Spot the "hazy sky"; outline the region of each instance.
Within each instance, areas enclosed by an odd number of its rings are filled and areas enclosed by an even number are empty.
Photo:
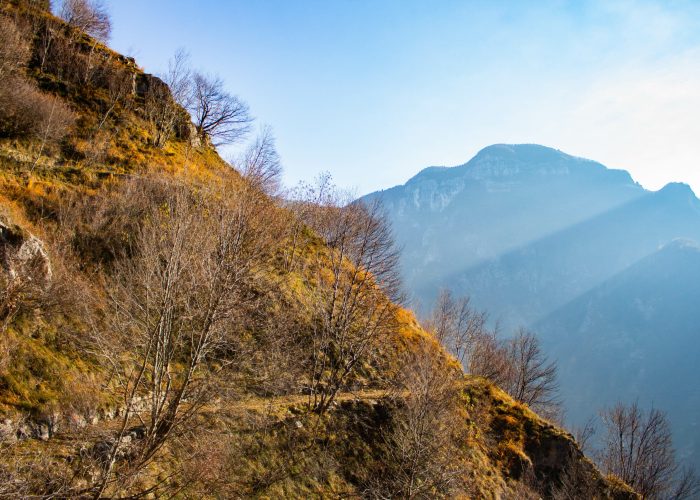
[[[229,90],[246,100],[259,122],[273,126],[289,184],[329,170],[340,185],[357,188],[359,194],[401,183],[427,165],[461,165],[483,147],[493,143],[539,143],[602,162],[611,167],[628,169],[643,186],[656,190],[669,181],[686,181],[700,194],[700,1],[590,1],[308,0],[112,0],[108,4],[114,20],[113,48],[134,55],[147,72],[161,72],[178,46],[188,49],[195,67],[224,77]]]

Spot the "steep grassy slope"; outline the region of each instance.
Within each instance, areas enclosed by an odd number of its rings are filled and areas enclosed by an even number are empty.
[[[23,72],[46,92],[59,96],[79,118],[65,137],[43,149],[40,137],[4,137],[0,142],[0,246],[2,317],[0,340],[0,496],[115,497],[134,495],[201,497],[422,497],[525,498],[579,494],[594,498],[635,498],[628,488],[602,476],[583,456],[571,436],[540,418],[485,380],[466,378],[456,364],[405,308],[389,303],[387,321],[391,323],[343,382],[334,403],[324,412],[313,411],[308,368],[318,357],[312,341],[320,328],[317,302],[326,281],[332,281],[334,247],[301,223],[295,212],[277,205],[224,163],[212,148],[193,139],[183,123],[162,147],[154,144],[154,127],[145,114],[144,88],[159,84],[130,61],[55,19],[37,3],[15,1],[2,3],[2,15],[18,23],[34,49],[32,58]],[[123,335],[118,297],[140,290],[120,289],[121,277],[140,262],[145,228],[163,229],[152,234],[166,239],[175,202],[193,209],[189,230],[208,223],[213,212],[231,207],[248,210],[242,234],[254,233],[251,248],[249,279],[240,290],[240,307],[227,311],[226,340],[197,372],[206,398],[185,400],[171,419],[192,413],[147,460],[140,457],[148,438],[152,393],[138,394],[130,415],[120,377],[131,372],[137,338]],[[42,31],[47,28],[62,41],[68,36],[75,61],[99,61],[100,75],[125,74],[134,84],[117,102],[111,102],[109,78],[74,79],[60,64],[43,64],[38,57]],[[186,357],[175,358],[163,388],[179,383]],[[363,275],[347,259],[337,271]],[[368,294],[387,305],[378,287],[370,287]],[[185,306],[196,303],[202,293],[189,294]]]

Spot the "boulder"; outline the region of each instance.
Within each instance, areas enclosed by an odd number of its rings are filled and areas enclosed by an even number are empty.
[[[11,281],[20,279],[29,281],[36,285],[44,287],[51,281],[52,275],[51,263],[43,242],[38,238],[6,218],[0,216],[0,269]]]

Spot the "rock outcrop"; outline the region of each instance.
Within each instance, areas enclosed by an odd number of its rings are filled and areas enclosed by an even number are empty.
[[[21,280],[28,281],[42,287],[48,285],[52,277],[52,268],[48,254],[42,241],[38,238],[16,224],[12,223],[9,219],[0,217],[0,268],[9,281]]]

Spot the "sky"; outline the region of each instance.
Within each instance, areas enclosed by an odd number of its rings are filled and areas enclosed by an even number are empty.
[[[461,0],[107,0],[113,23],[112,48],[135,57],[147,73],[164,72],[169,58],[181,47],[189,51],[192,67],[223,78],[229,91],[247,101],[258,125],[270,125],[274,131],[288,186],[329,171],[338,184],[361,194],[403,183],[427,165],[462,165],[484,147],[496,143],[538,143],[629,171],[644,187],[655,190],[672,181],[686,182],[700,195],[700,1],[666,0],[535,1]]]

